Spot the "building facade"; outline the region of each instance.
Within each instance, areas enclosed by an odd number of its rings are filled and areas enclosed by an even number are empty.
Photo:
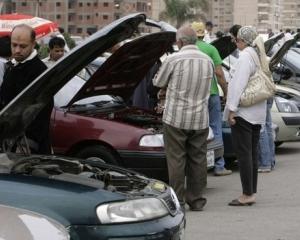
[[[59,0],[11,0],[4,5],[10,6],[11,12],[15,12],[37,16],[57,22],[59,26],[73,35],[79,35],[83,36],[87,34],[87,32],[94,32],[115,20],[130,13],[139,12],[143,12],[151,16],[152,0]]]
[[[209,14],[209,19],[213,22],[215,31],[221,30],[219,31],[227,32],[229,29],[233,24],[233,19],[234,15],[233,13],[234,1],[232,0],[212,0],[211,3]]]
[[[72,35],[79,35],[84,36],[88,32],[93,32],[115,20],[130,13],[137,12],[143,12],[150,16],[156,20],[160,20],[160,14],[165,8],[164,0],[2,0],[0,3],[0,9],[1,13],[9,13],[16,12],[39,16],[56,22]],[[209,10],[205,12],[206,20],[212,21],[215,26],[214,31],[222,30],[226,32],[233,24],[250,25],[256,26],[259,33],[266,33],[267,29],[271,29],[275,32],[289,28],[294,31],[300,28],[300,0],[212,0],[208,2],[209,6]]]
[[[257,27],[258,32],[262,33],[266,33],[267,29],[271,29],[275,32],[279,32],[281,30],[291,29],[292,31],[296,31],[300,26],[300,0],[255,0],[251,1],[245,0],[235,0],[233,12],[234,12],[234,18],[233,22],[237,24],[246,25],[252,25]]]
[[[300,0],[284,0],[283,4],[282,19],[282,29],[290,29],[293,31],[298,31],[296,30],[300,29]]]

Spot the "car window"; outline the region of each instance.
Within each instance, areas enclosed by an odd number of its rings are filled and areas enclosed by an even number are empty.
[[[55,106],[60,107],[66,106],[85,83],[97,70],[104,62],[107,59],[104,57],[98,57],[92,62],[87,66],[84,68],[63,87],[54,97]],[[108,100],[110,101],[113,97],[108,97],[108,95],[105,95],[106,97],[101,96],[97,96],[88,98],[77,102],[79,104],[87,104],[92,102]]]
[[[66,106],[74,96],[80,89],[84,84],[86,81],[78,76],[75,76],[54,96],[54,100],[55,106],[59,107]]]
[[[86,81],[80,77],[76,76],[70,80],[55,96],[54,98],[55,104],[55,106],[60,107],[66,106],[80,89]],[[108,95],[98,95],[100,96],[87,97],[89,98],[82,99],[74,103],[73,105],[84,105],[91,104],[97,102],[108,102],[115,101],[115,97]]]

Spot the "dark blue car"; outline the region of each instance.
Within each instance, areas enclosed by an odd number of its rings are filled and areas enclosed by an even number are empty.
[[[94,158],[83,160],[50,155],[49,156],[31,155],[28,147],[23,145],[24,139],[23,134],[26,128],[39,112],[60,89],[81,69],[109,48],[131,36],[146,19],[145,15],[137,13],[123,18],[116,21],[94,34],[81,45],[74,49],[39,77],[0,112],[0,141],[3,147],[0,156],[0,204],[25,209],[48,217],[56,221],[63,226],[73,240],[130,239],[134,240],[147,239],[155,239],[178,240],[182,239],[184,228],[184,216],[174,192],[167,184],[119,167],[105,164]],[[162,55],[166,50],[167,44],[161,44],[160,40],[173,42],[175,32],[155,33],[161,34],[155,43],[156,49],[149,48],[144,50],[150,52],[151,56]],[[19,146],[18,154],[9,152],[11,144]],[[140,57],[137,54],[135,61]]]

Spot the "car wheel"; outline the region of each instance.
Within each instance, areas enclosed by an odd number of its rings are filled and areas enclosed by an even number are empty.
[[[102,159],[105,163],[115,165],[119,165],[116,159],[116,157],[110,149],[104,146],[98,145],[92,145],[94,146],[89,146],[82,149],[77,152],[76,157],[85,159],[92,158],[98,158]]]
[[[282,142],[275,142],[275,147],[278,147],[284,143]]]

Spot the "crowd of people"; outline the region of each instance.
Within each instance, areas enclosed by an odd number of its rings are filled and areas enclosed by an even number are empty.
[[[230,124],[232,133],[232,140],[239,165],[242,190],[241,194],[228,204],[234,206],[252,205],[256,201],[257,183],[258,172],[269,172],[275,168],[274,142],[272,134],[270,110],[273,102],[272,98],[248,107],[240,107],[240,97],[251,76],[261,67],[266,74],[270,75],[264,48],[254,27],[235,25],[229,30],[232,41],[236,44],[238,51],[238,62],[231,72],[231,79],[225,79],[222,67],[222,60],[218,51],[210,42],[216,37],[212,32],[212,23],[193,22],[178,29],[176,35],[176,41],[179,51],[168,56],[162,63],[158,63],[152,68],[138,88],[142,88],[149,93],[147,99],[136,91],[132,99],[132,105],[147,106],[152,109],[160,109],[163,115],[163,131],[169,178],[169,184],[174,188],[183,209],[187,203],[191,211],[202,211],[207,199],[202,195],[207,184],[207,138],[210,127],[213,131],[215,138],[222,142],[222,118]],[[12,30],[10,38],[1,39],[0,44],[0,109],[4,107],[39,75],[64,55],[66,42],[60,37],[53,37],[49,42],[49,56],[41,61],[35,48],[36,42],[34,30],[26,25],[22,24],[17,26]],[[43,110],[25,132],[32,152],[42,154],[51,154],[51,148],[49,132],[49,124],[53,101],[51,101]],[[231,175],[232,171],[225,168],[225,159],[221,157],[215,160],[214,175],[219,176]],[[225,108],[223,113],[218,86],[222,89]],[[259,59],[260,66],[256,66],[255,58]]]
[[[238,61],[231,71],[231,78],[226,82],[222,68],[222,60],[217,49],[208,43],[212,40],[211,28],[201,22],[193,22],[192,24],[184,26],[177,31],[177,44],[180,51],[169,56],[162,64],[157,75],[153,80],[153,84],[165,92],[164,96],[165,106],[163,113],[163,132],[169,173],[170,185],[174,188],[183,210],[186,202],[192,211],[201,211],[206,203],[203,193],[207,182],[206,163],[206,143],[203,138],[207,135],[207,128],[211,127],[216,138],[222,141],[222,119],[228,122],[231,128],[233,145],[238,160],[242,189],[241,194],[228,203],[231,206],[249,206],[256,202],[257,182],[258,172],[270,172],[275,166],[274,140],[272,134],[270,110],[273,102],[272,98],[260,102],[247,107],[240,106],[240,98],[251,76],[260,68],[271,78],[270,72],[262,38],[257,33],[254,27],[235,25],[229,30],[232,40],[237,46]],[[231,174],[231,170],[226,170],[224,158],[215,159],[214,175],[223,176]],[[223,92],[223,99],[225,103],[225,108],[223,114],[217,84],[219,84]],[[256,63],[255,58],[258,59],[259,66]]]

